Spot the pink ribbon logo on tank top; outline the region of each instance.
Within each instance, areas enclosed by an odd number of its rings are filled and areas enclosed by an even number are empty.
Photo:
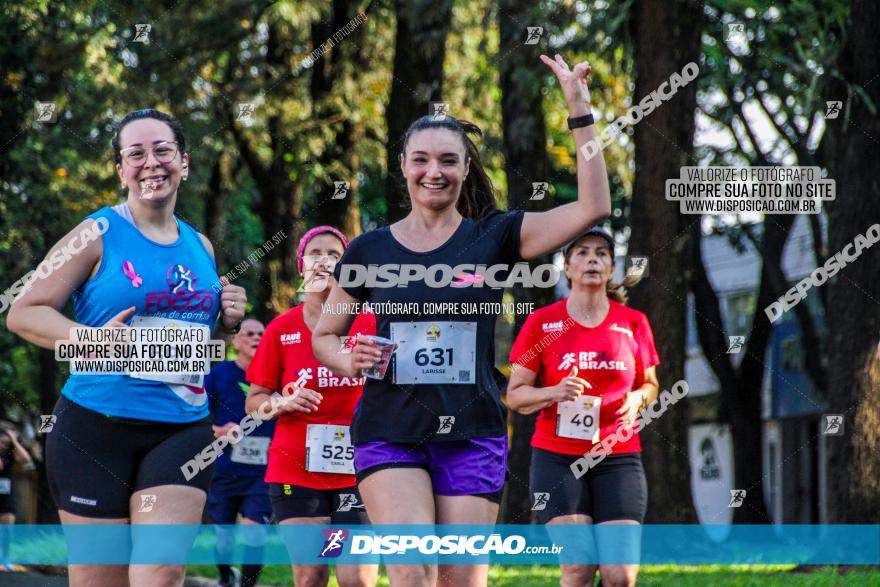
[[[127,278],[131,279],[132,286],[136,288],[140,286],[143,282],[142,278],[136,274],[133,264],[129,261],[125,261],[123,265],[123,272]]]
[[[484,275],[474,274],[462,273],[455,276],[456,281],[452,282],[456,285],[461,285],[465,284],[470,283],[478,284],[484,281]]]

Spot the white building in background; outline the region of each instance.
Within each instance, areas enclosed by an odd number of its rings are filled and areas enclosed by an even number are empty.
[[[762,390],[763,434],[760,440],[763,448],[765,501],[773,523],[825,523],[825,442],[830,439],[821,433],[820,422],[825,406],[804,369],[804,356],[800,341],[800,326],[792,310],[774,324],[764,363],[766,367]],[[753,313],[765,311],[755,306],[760,276],[761,258],[749,242],[744,253],[736,252],[725,235],[703,238],[703,256],[709,278],[718,296],[724,323],[725,336],[748,336]],[[694,501],[701,524],[725,524],[732,520],[732,510],[728,505],[733,484],[733,446],[728,426],[713,421],[691,422],[689,441]],[[691,294],[688,301],[687,357],[685,372],[692,398],[720,393],[720,384],[702,352],[697,336],[694,304]],[[808,218],[800,215],[795,221],[783,254],[783,269],[789,283],[797,282],[816,267]],[[819,292],[814,289],[802,303],[807,305],[814,317],[821,315]],[[730,355],[738,366],[743,354]],[[821,322],[817,321],[820,337],[824,339]]]

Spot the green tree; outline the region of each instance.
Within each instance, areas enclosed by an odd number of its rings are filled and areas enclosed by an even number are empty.
[[[386,220],[389,224],[404,217],[410,205],[398,164],[398,157],[402,147],[400,140],[409,125],[418,118],[429,113],[429,102],[443,102],[444,59],[452,12],[452,0],[394,0],[396,27],[391,91],[386,113],[387,138],[386,143],[386,180],[385,184]],[[456,116],[454,108],[449,114]]]
[[[547,41],[526,45],[527,29],[522,23],[544,22],[535,9],[518,2],[501,0],[498,6],[500,45],[505,57],[499,61],[502,102],[503,140],[508,205],[511,210],[541,211],[550,208],[550,199],[531,200],[533,182],[549,182],[549,159],[547,153],[547,132],[544,116],[542,88],[546,86],[547,68],[537,57],[546,50]],[[530,439],[534,430],[535,415],[527,416],[511,411],[509,417],[512,430],[509,461],[510,476],[504,504],[503,519],[512,523],[522,523],[529,520],[532,500],[529,488]],[[533,303],[535,307],[543,307],[555,301],[552,290],[535,288],[518,288],[513,290],[513,299],[519,303]],[[516,314],[515,331],[520,329],[527,316],[523,314]],[[553,262],[549,255],[532,261],[539,264]],[[558,88],[552,88],[559,97]]]
[[[714,2],[708,8],[703,47],[703,74],[700,79],[699,112],[708,119],[710,130],[723,130],[730,139],[730,145],[702,147],[697,154],[704,165],[822,165],[825,141],[824,121],[816,110],[825,111],[818,81],[823,72],[833,68],[839,51],[839,30],[846,11],[845,2],[831,0],[820,7],[795,4],[780,9],[769,4]],[[732,226],[723,218],[714,218],[714,231],[728,235],[736,246],[745,238],[762,259],[754,312],[748,333],[725,332],[718,296],[710,283],[700,245],[704,235],[699,216],[691,226],[693,269],[690,286],[694,296],[697,330],[703,353],[721,385],[719,419],[730,423],[733,437],[736,487],[747,489],[745,507],[736,508],[733,519],[739,523],[769,523],[764,497],[761,444],[753,440],[762,436],[761,390],[768,367],[764,362],[773,329],[763,309],[789,288],[781,263],[796,215],[768,214],[758,225],[739,219]],[[794,309],[800,325],[805,356],[822,357],[819,335],[822,326],[803,303]],[[816,390],[825,389],[825,362],[817,359],[804,364]],[[810,217],[816,263],[824,263],[823,238],[817,214]],[[727,352],[728,335],[747,335],[740,363],[735,366]],[[740,41],[727,41],[728,24],[743,23],[746,37]],[[760,129],[767,120],[772,128],[772,140]],[[764,116],[747,115],[748,108],[757,108]]]
[[[629,240],[629,255],[648,255],[650,264],[649,279],[631,292],[631,305],[645,312],[652,326],[661,363],[657,373],[663,390],[684,377],[687,274],[686,252],[689,241],[685,218],[664,199],[665,178],[678,177],[679,170],[689,159],[695,128],[696,84],[688,84],[634,128],[636,170],[631,210],[632,233]],[[653,91],[674,72],[681,72],[685,65],[699,60],[704,15],[701,3],[686,0],[667,2],[638,2],[632,15],[635,45],[635,101]],[[645,465],[650,487],[647,521],[685,523],[696,520],[690,489],[690,468],[687,453],[687,413],[678,405],[642,432]]]
[[[828,283],[829,364],[834,366],[829,379],[829,405],[831,413],[844,414],[844,435],[827,437],[828,457],[827,461],[829,522],[856,524],[877,523],[880,518],[880,454],[877,420],[880,413],[880,357],[875,326],[880,322],[880,280],[876,277],[880,263],[880,248],[875,245],[863,251],[861,257]],[[880,134],[880,120],[878,116],[880,67],[875,56],[876,28],[880,23],[880,8],[877,3],[865,0],[854,0],[847,30],[846,43],[839,64],[847,94],[827,96],[832,100],[846,97],[845,116],[834,128],[839,147],[834,167],[837,184],[837,199],[830,208],[829,250],[839,252],[859,234],[863,234],[880,220],[880,193],[876,173],[880,160],[877,138]]]

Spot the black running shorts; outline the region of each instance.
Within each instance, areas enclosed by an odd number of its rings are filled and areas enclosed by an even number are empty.
[[[369,524],[364,504],[356,486],[338,489],[313,489],[291,484],[269,483],[269,493],[275,518],[278,522],[292,518],[329,517],[333,525],[346,525]]]
[[[578,479],[574,475],[569,465],[580,457],[552,452],[532,447],[530,486],[533,496],[533,508],[543,524],[555,517],[573,514],[589,515],[594,523],[622,520],[633,520],[643,524],[647,503],[647,486],[640,453],[631,453],[608,456]]]
[[[213,472],[213,464],[188,481],[181,470],[182,466],[214,441],[210,418],[183,424],[113,418],[85,408],[63,396],[58,401],[53,412],[57,419],[47,439],[47,469],[50,489],[58,509],[80,516],[99,518],[130,518],[129,499],[137,491],[163,485],[182,485],[196,487],[207,492]]]

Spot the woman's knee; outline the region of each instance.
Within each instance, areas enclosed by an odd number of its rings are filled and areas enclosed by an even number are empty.
[[[336,567],[336,580],[340,587],[372,587],[376,584],[378,576],[378,567],[374,565],[340,565]]]
[[[326,587],[329,581],[329,567],[325,565],[294,565],[292,568],[296,587]]]
[[[638,565],[611,565],[605,566],[603,565],[600,569],[601,578],[603,587],[635,587],[638,573]]]
[[[437,582],[438,571],[436,565],[389,565],[386,568],[390,584],[395,585],[399,584],[423,587],[433,587]]]
[[[597,565],[562,565],[561,570],[561,579],[560,583],[561,587],[579,587],[592,586],[597,568]]]
[[[186,565],[130,565],[129,570],[129,578],[131,587],[180,587],[184,582],[186,571]]]
[[[337,582],[340,587],[374,587],[376,583],[376,578],[357,575],[350,575],[343,578],[337,575]]]
[[[438,587],[478,587],[487,585],[488,577],[488,565],[481,565],[440,565],[438,568],[438,578],[437,583]]]
[[[129,587],[129,565],[68,565],[68,579],[70,587],[94,587],[99,585],[109,587]]]

